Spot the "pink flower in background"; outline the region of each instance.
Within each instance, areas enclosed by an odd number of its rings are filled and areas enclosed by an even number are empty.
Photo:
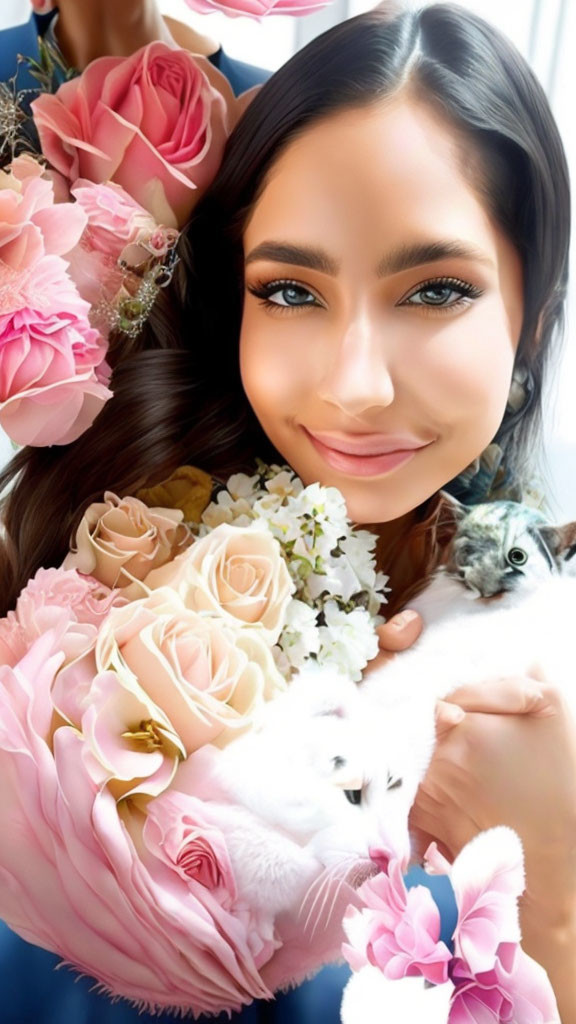
[[[62,85],[55,95],[42,94],[31,106],[45,156],[72,184],[80,178],[99,183],[111,181],[119,185],[160,224],[173,227],[183,226],[203,190],[210,184],[220,164],[226,139],[238,114],[232,91],[224,77],[204,59],[155,41],[127,58],[104,57],[92,62],[80,76]]]
[[[0,313],[10,308],[10,293],[18,279],[14,276],[32,268],[46,254],[62,256],[67,253],[78,243],[88,219],[81,208],[75,204],[54,202],[54,185],[45,175],[45,168],[32,157],[27,155],[14,160],[8,172],[0,170]]]
[[[66,271],[66,263],[57,255],[42,256],[25,274],[19,274],[9,287],[0,308],[0,425],[17,444],[28,445],[69,444],[89,427],[111,394],[106,385],[107,369],[104,361],[106,350],[105,342],[88,321],[89,305],[80,298]]]
[[[362,910],[350,909],[344,920],[344,928],[352,944],[343,946],[343,953],[353,968],[358,970],[367,963],[380,968],[386,978],[391,980],[422,975],[431,984],[441,984],[447,981],[451,953],[440,939],[440,914],[429,890],[421,885],[407,890],[403,880],[401,865],[397,860],[391,860],[386,871],[365,882],[358,891],[366,906]]]
[[[332,0],[185,0],[191,9],[200,13],[211,13],[219,11],[231,17],[240,16],[247,16],[259,19],[272,14],[299,16],[310,14],[328,5]]]
[[[157,229],[155,219],[120,186],[113,183],[95,183],[79,178],[70,191],[87,217],[87,226],[80,243],[70,255],[70,273],[82,297],[94,305],[103,299],[112,303],[123,288],[125,275],[118,263],[120,258],[131,257],[126,261],[132,266],[137,266],[151,255],[139,243],[152,237]]]

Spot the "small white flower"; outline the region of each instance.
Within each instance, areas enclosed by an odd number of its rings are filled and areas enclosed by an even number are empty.
[[[365,666],[378,652],[378,640],[370,614],[364,609],[358,608],[349,613],[340,610],[335,602],[329,601],[324,610],[326,625],[320,627],[320,650],[318,656],[319,664],[334,664],[339,671],[356,681],[360,680]]]
[[[285,498],[299,495],[303,489],[302,481],[288,469],[284,469],[266,482],[266,489],[272,494]]]
[[[245,474],[239,473],[231,476],[227,482],[226,487],[232,498],[236,500],[241,498],[250,499],[256,491],[259,480],[258,474],[250,477]]]

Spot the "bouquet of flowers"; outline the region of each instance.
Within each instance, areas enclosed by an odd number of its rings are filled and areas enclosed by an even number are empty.
[[[376,650],[375,626],[385,581],[374,570],[374,536],[351,528],[339,493],[316,485],[305,488],[289,469],[260,466],[255,477],[235,476],[206,510],[194,533],[177,509],[147,507],[140,499],[106,494],[104,501],[89,507],[77,531],[74,547],[60,569],[39,570],[0,627],[0,762],[4,784],[0,804],[0,916],[25,938],[58,952],[75,968],[96,977],[105,989],[148,1006],[178,1006],[198,1013],[233,1008],[270,993],[260,972],[281,946],[281,940],[238,895],[225,836],[215,824],[210,802],[198,798],[192,783],[195,759],[208,748],[221,750],[252,728],[262,707],[289,687],[293,666],[309,659],[359,672]],[[343,654],[349,619],[354,649]]]

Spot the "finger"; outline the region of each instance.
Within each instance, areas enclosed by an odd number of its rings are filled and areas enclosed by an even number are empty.
[[[380,648],[386,651],[397,652],[405,650],[414,644],[422,631],[423,625],[421,616],[414,610],[407,609],[392,617],[387,623],[377,627]]]
[[[465,719],[466,712],[457,704],[446,701],[440,700],[436,704],[435,712],[436,736],[438,739],[448,732]]]
[[[538,681],[528,677],[518,676],[505,678],[470,686],[463,686],[444,698],[446,702],[456,704],[465,711],[498,714],[528,714],[538,717],[546,717],[557,714],[560,706],[552,688],[544,686]]]

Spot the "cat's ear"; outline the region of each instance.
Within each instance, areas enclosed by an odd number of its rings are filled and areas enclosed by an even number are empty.
[[[557,565],[560,571],[576,576],[576,521],[559,526],[542,525],[536,528],[538,533]]]
[[[439,495],[441,503],[441,513],[440,520],[441,524],[449,530],[449,534],[459,525],[466,516],[470,509],[456,498],[444,490],[440,490]]]

